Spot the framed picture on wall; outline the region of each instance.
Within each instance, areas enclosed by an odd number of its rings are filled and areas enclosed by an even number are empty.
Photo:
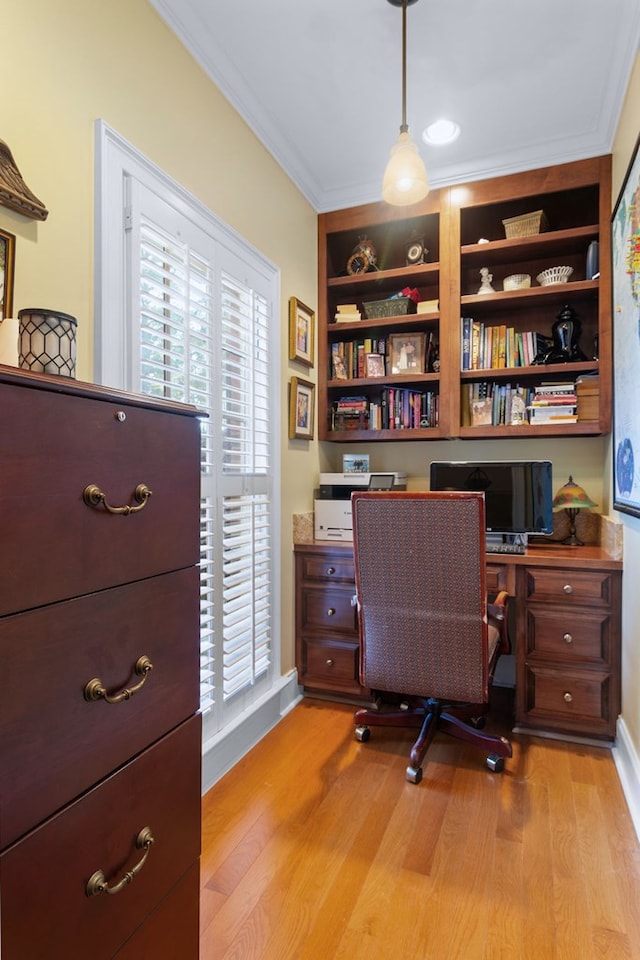
[[[289,439],[305,439],[310,440],[314,438],[314,414],[315,384],[296,377],[291,377],[289,393]]]
[[[636,144],[612,217],[613,325],[614,421],[613,451],[614,509],[640,517],[640,236],[640,136]]]
[[[13,306],[13,294],[15,263],[15,236],[0,229],[0,321],[12,316]]]
[[[315,313],[296,297],[290,297],[289,302],[289,359],[294,360],[308,367],[314,367]]]

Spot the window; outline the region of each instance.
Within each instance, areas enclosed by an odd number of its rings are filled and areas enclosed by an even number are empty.
[[[277,509],[278,416],[274,415],[279,335],[277,273],[273,267],[177,186],[146,165],[142,158],[114,163],[105,156],[101,172],[104,186],[100,236],[107,265],[121,263],[121,275],[114,267],[110,283],[102,276],[102,307],[98,321],[97,378],[102,382],[174,401],[191,403],[208,415],[201,420],[201,704],[208,736],[242,714],[268,690],[279,671],[278,629],[273,572],[278,562]],[[117,230],[118,244],[109,240]]]

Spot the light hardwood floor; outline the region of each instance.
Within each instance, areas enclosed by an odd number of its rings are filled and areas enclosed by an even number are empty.
[[[204,797],[201,914],[201,960],[514,960],[640,960],[640,850],[609,750],[510,734],[515,754],[500,775],[488,772],[481,752],[439,734],[425,761],[423,782],[416,786],[404,780],[412,732],[372,727],[372,739],[363,745],[353,740],[352,707],[307,698]],[[504,732],[505,700],[487,727]]]

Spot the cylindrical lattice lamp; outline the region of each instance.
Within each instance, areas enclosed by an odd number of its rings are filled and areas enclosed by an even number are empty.
[[[43,373],[75,377],[76,351],[76,334],[77,322],[75,318],[67,314],[45,308],[28,308],[18,311],[19,325],[19,364],[21,368]]]
[[[560,488],[553,500],[553,509],[564,509],[569,519],[569,535],[562,542],[568,545],[585,545],[576,535],[576,518],[579,510],[597,506],[580,486],[575,483],[570,475],[568,482]]]

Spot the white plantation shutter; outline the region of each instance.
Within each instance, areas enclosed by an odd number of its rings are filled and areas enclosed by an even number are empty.
[[[162,398],[191,403],[210,416],[202,419],[200,624],[201,630],[201,706],[209,734],[224,728],[268,689],[274,674],[273,622],[274,510],[274,450],[273,399],[277,380],[274,351],[277,347],[273,306],[277,289],[272,268],[225,230],[217,231],[186,215],[182,204],[173,205],[132,177],[125,185],[127,240],[125,283],[129,294],[130,330],[124,341],[123,367],[131,379],[124,387]]]

